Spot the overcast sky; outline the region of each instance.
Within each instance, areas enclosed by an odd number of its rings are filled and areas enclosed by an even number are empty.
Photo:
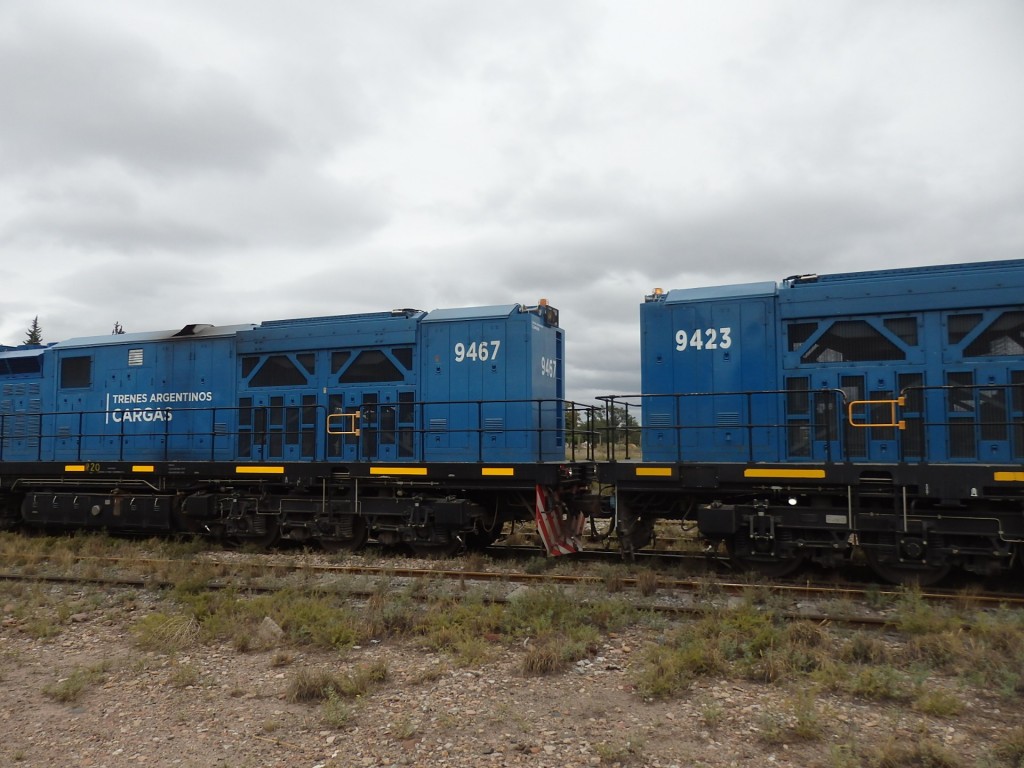
[[[551,300],[567,332],[569,396],[639,390],[637,306],[651,289],[782,279],[788,275],[1024,257],[1024,3],[1019,0],[696,0],[597,2],[593,0],[309,0],[296,4],[261,0],[0,1],[0,343],[19,344],[37,314],[46,341],[109,333],[117,320],[130,332],[412,307],[424,309]]]

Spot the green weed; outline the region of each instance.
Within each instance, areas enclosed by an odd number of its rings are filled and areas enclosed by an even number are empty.
[[[63,703],[72,703],[78,701],[87,689],[104,681],[111,665],[107,662],[75,669],[65,677],[60,679],[55,683],[44,688],[44,694],[51,699]]]
[[[1008,768],[1018,768],[1024,764],[1024,727],[1018,727],[1008,731],[998,739],[992,750],[993,756]]]
[[[866,765],[872,768],[963,768],[962,760],[947,749],[941,743],[929,738],[923,737],[913,741],[892,738],[880,747],[870,750],[866,756]]]
[[[965,705],[963,701],[952,693],[939,689],[924,689],[918,694],[912,705],[914,710],[923,714],[944,718],[953,717],[962,713]]]

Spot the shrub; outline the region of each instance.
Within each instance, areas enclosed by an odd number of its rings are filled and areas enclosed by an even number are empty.
[[[349,674],[341,675],[325,670],[312,670],[305,668],[298,671],[290,682],[287,693],[288,700],[294,702],[326,701],[332,696],[351,699],[365,695],[376,685],[385,681],[388,674],[386,662],[377,661],[372,663],[358,667]]]
[[[200,670],[195,664],[179,664],[174,666],[169,678],[170,685],[177,688],[184,688],[195,685],[199,681],[200,675]]]
[[[190,646],[197,640],[199,633],[199,624],[193,617],[155,612],[142,617],[132,628],[136,643],[141,648],[167,654],[176,653]]]
[[[44,694],[53,700],[63,703],[72,703],[79,700],[84,692],[89,688],[105,680],[109,665],[106,661],[95,665],[75,669],[66,677],[59,680],[55,683],[44,688]]]
[[[759,740],[769,744],[779,744],[796,741],[816,741],[823,737],[824,725],[813,696],[806,692],[802,692],[781,711],[764,712],[759,719]]]
[[[637,575],[637,586],[641,595],[646,596],[652,596],[657,592],[659,584],[659,578],[657,573],[649,569],[643,569]]]
[[[932,716],[946,718],[958,715],[964,710],[964,702],[953,694],[943,690],[925,689],[920,692],[912,705],[914,710]]]
[[[846,685],[846,690],[853,695],[873,701],[905,701],[912,698],[913,692],[911,682],[908,677],[889,665],[882,665],[875,667],[867,667],[856,670],[850,677]]]
[[[863,632],[857,632],[844,642],[839,651],[839,657],[843,662],[862,664],[874,664],[887,662],[890,654],[887,645],[874,634]]]
[[[895,607],[895,614],[893,623],[899,631],[913,635],[933,634],[957,630],[963,626],[963,622],[952,614],[945,608],[932,605],[924,600],[919,590],[909,589],[902,594]]]
[[[553,634],[541,638],[536,642],[530,645],[523,659],[523,673],[530,675],[542,675],[551,674],[563,671],[571,666],[575,662],[587,657],[591,651],[591,646],[586,640],[574,639],[558,634]]]
[[[335,691],[332,690],[327,693],[326,699],[323,703],[321,709],[321,715],[324,723],[335,728],[340,728],[347,724],[351,719],[353,715],[352,707],[347,703],[341,699]]]
[[[996,743],[992,751],[995,757],[1011,768],[1017,768],[1024,764],[1024,727],[1017,727],[1005,733]]]
[[[923,738],[910,742],[893,738],[880,747],[869,752],[866,765],[872,768],[963,768],[962,760],[933,739]]]

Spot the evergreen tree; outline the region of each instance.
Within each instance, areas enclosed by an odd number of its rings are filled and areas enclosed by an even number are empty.
[[[41,326],[39,324],[37,315],[33,320],[28,330],[25,344],[36,345],[42,344],[43,339]]]

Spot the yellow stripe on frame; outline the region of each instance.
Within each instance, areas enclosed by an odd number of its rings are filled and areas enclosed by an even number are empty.
[[[825,478],[826,474],[824,469],[779,469],[757,468],[749,468],[744,471],[744,476],[748,478],[778,478],[821,479]]]
[[[65,472],[85,472],[85,465],[65,465]]]
[[[427,476],[427,467],[387,467],[375,466],[370,468],[370,475],[392,475],[415,476]]]
[[[994,480],[998,482],[1024,482],[1024,472],[994,472]]]
[[[236,466],[236,473],[241,474],[284,474],[284,466],[258,466],[244,465],[242,466]]]
[[[145,473],[151,473],[155,471],[154,466],[152,465],[132,465],[132,472]]]
[[[481,471],[482,476],[514,476],[515,471],[513,467],[483,467]]]
[[[671,467],[637,467],[635,470],[635,475],[639,477],[671,477],[673,471]]]

